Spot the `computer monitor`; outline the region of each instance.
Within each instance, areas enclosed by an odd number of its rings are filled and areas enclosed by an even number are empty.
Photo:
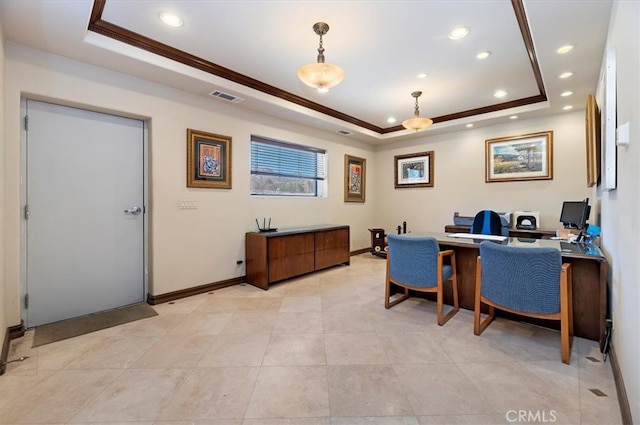
[[[567,201],[563,202],[563,205],[560,218],[560,222],[562,222],[565,228],[582,230],[586,228],[590,213],[590,207],[588,204],[588,197],[584,201]]]

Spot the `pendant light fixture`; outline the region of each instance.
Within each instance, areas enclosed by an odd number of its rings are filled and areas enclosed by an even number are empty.
[[[408,119],[403,121],[402,125],[406,128],[412,130],[418,131],[426,128],[432,125],[433,121],[428,118],[423,118],[419,117],[419,112],[418,97],[422,96],[422,91],[415,91],[411,93],[411,96],[415,98],[415,112],[414,117]]]
[[[344,78],[345,74],[342,68],[335,65],[325,63],[323,43],[322,37],[329,31],[329,25],[323,22],[319,22],[313,25],[313,30],[320,38],[318,51],[317,62],[302,66],[298,71],[298,76],[303,83],[311,87],[315,88],[320,92],[325,92],[340,83]]]

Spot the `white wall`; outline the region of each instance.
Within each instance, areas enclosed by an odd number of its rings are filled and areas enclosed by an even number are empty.
[[[376,218],[378,226],[392,231],[403,221],[407,221],[408,231],[444,231],[444,225],[453,224],[453,214],[457,211],[466,216],[474,216],[479,210],[512,211],[531,210],[540,211],[539,228],[555,229],[560,226],[559,218],[563,200],[580,200],[591,195],[586,182],[585,109],[554,116],[520,121],[473,129],[466,129],[441,135],[429,136],[427,131],[424,138],[416,141],[388,145],[376,153],[375,194],[378,201]],[[553,130],[553,180],[485,183],[485,139],[527,134]],[[394,189],[394,155],[434,150],[434,188],[408,188]]]
[[[630,146],[617,148],[617,190],[601,193],[602,244],[610,265],[610,275],[612,294],[611,304],[614,322],[613,344],[624,378],[624,382],[634,422],[640,421],[640,339],[637,332],[640,327],[640,310],[638,306],[640,299],[640,273],[638,241],[640,234],[640,225],[636,217],[640,209],[640,173],[639,169],[640,147],[640,121],[637,114],[640,109],[640,53],[639,49],[640,31],[640,2],[621,1],[614,2],[610,24],[607,45],[615,47],[617,52],[617,124],[630,123]]]
[[[19,212],[21,195],[20,98],[24,96],[146,119],[150,121],[150,294],[157,295],[245,275],[244,266],[237,266],[236,261],[244,258],[244,232],[256,230],[255,217],[272,217],[272,225],[280,228],[322,224],[346,224],[351,226],[351,250],[370,246],[370,236],[367,228],[373,225],[375,194],[369,191],[366,203],[343,203],[344,155],[349,154],[370,160],[369,167],[374,166],[373,151],[366,146],[340,144],[342,136],[288,123],[275,118],[247,111],[217,100],[193,95],[7,42],[6,53],[6,130],[8,143],[4,167],[7,177],[6,216],[7,276],[6,291],[9,325],[20,324],[20,270],[21,228],[24,224]],[[249,141],[251,133],[324,148],[328,151],[329,197],[322,199],[254,197],[249,196]],[[195,189],[186,187],[186,128],[232,136],[232,189]],[[178,210],[179,200],[194,200],[199,208],[191,210]]]
[[[4,259],[6,250],[4,232],[5,227],[4,218],[4,207],[5,203],[4,198],[5,191],[4,188],[5,180],[3,171],[6,167],[2,166],[0,169],[0,339],[0,350],[4,340],[8,324],[8,311],[5,305],[5,287],[7,282],[5,273],[6,269]],[[5,45],[2,27],[0,23],[0,164],[4,166],[5,158],[4,148],[5,144],[5,131],[6,127],[4,124],[5,116],[4,111],[5,85]]]

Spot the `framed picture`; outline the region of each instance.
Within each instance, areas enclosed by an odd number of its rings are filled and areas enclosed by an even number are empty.
[[[590,187],[596,185],[600,177],[600,113],[594,96],[590,94],[587,98],[585,126],[586,142],[586,155],[587,177],[587,186]]]
[[[434,187],[434,151],[428,151],[411,154],[407,154],[394,156],[395,188],[424,187]]]
[[[365,202],[366,178],[366,159],[355,157],[356,156],[345,155],[344,198],[344,202]]]
[[[523,181],[530,180],[549,180],[553,178],[553,131],[542,132],[510,137],[491,139],[486,140],[485,151],[485,182]]]
[[[232,141],[231,137],[208,133],[191,129],[187,129],[187,187],[206,188],[216,188],[231,189],[231,143]]]

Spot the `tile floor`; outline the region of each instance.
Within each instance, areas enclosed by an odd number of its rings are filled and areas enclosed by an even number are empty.
[[[435,303],[414,298],[385,311],[383,304],[385,261],[369,254],[352,257],[353,263],[273,285],[267,292],[244,284],[155,306],[158,316],[32,349],[33,330],[12,342],[9,359],[29,355],[28,360],[8,364],[7,373],[0,378],[0,423],[139,424],[278,425],[390,425],[549,423],[579,424],[621,424],[610,362],[603,363],[596,342],[575,338],[570,366],[560,362],[559,333],[498,318],[480,337],[473,335],[472,312],[462,310],[443,327],[436,326]]]

